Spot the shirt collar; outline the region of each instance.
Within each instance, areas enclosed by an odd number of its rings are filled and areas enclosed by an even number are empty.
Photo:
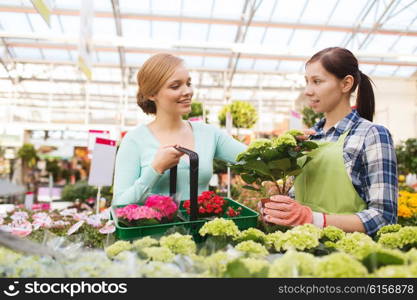
[[[360,117],[356,109],[353,109],[351,113],[350,113],[341,120],[333,127],[335,132],[339,135],[343,134],[345,131],[349,129],[358,121]],[[318,133],[323,133],[323,127],[325,123],[326,120],[327,119],[323,118],[313,126],[313,129]],[[329,133],[333,130],[329,129]]]

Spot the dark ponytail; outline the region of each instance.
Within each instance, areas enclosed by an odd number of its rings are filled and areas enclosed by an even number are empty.
[[[316,61],[320,61],[323,67],[330,73],[343,80],[347,75],[351,75],[355,79],[350,92],[354,92],[357,87],[358,87],[356,106],[358,112],[361,117],[366,119],[372,122],[375,109],[375,100],[372,86],[372,82],[368,76],[362,73],[359,69],[357,60],[353,53],[347,49],[338,47],[331,47],[322,50],[313,55],[307,62],[306,65]]]
[[[375,99],[373,90],[372,85],[372,80],[366,75],[359,71],[360,77],[356,101],[357,110],[360,116],[372,122],[374,116],[375,108]]]

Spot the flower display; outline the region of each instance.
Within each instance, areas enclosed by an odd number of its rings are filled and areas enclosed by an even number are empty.
[[[380,268],[375,272],[374,273],[375,277],[384,278],[384,277],[393,278],[410,278],[414,277],[407,266],[386,266],[381,268]]]
[[[200,195],[199,195],[197,200],[198,206],[198,214],[200,217],[219,216],[223,215],[227,202],[224,198],[219,196],[212,191],[205,191]],[[186,210],[187,214],[190,214],[190,204],[191,206],[190,200],[185,200],[183,206]]]
[[[242,231],[239,235],[235,237],[235,241],[237,242],[241,242],[250,240],[258,243],[263,244],[266,242],[266,237],[265,233],[258,229],[254,228],[249,228],[249,229]]]
[[[315,267],[317,263],[318,259],[313,256],[312,254],[294,251],[295,250],[290,250],[281,257],[274,260],[270,267],[268,277],[276,278],[277,277],[309,277],[313,275]]]
[[[379,237],[378,243],[386,247],[391,248],[398,248],[403,250],[407,250],[413,247],[417,246],[417,226],[403,226],[399,231],[383,234]]]
[[[336,227],[332,226],[328,226],[322,229],[322,238],[329,241],[335,242],[341,239],[345,236],[345,232],[342,230]]]
[[[194,254],[196,251],[196,245],[194,241],[192,240],[192,236],[190,235],[182,235],[178,233],[175,233],[170,235],[162,237],[160,240],[160,245],[169,249],[175,254],[179,254],[188,255]]]
[[[393,232],[397,232],[403,227],[399,224],[389,224],[391,225],[387,225],[380,228],[377,233],[377,238],[378,238],[384,234]]]
[[[268,249],[275,249],[275,245],[274,247],[275,242],[279,241],[279,240],[282,236],[284,233],[280,231],[275,231],[277,232],[270,233],[266,235],[265,244]]]
[[[317,277],[336,277],[334,278],[343,277],[364,277],[368,275],[367,269],[358,261],[349,255],[345,253],[333,253],[324,257],[320,258],[314,268],[313,275]]]
[[[354,253],[358,248],[362,247],[367,244],[369,244],[372,246],[376,246],[376,243],[367,235],[362,233],[356,232],[352,233],[347,233],[344,238],[335,243],[336,248],[347,253]]]
[[[130,242],[126,241],[118,241],[106,248],[105,247],[105,251],[108,257],[111,258],[115,257],[117,255],[121,252],[126,251],[128,251],[132,249],[132,246]]]
[[[141,252],[149,259],[155,261],[166,262],[170,262],[174,259],[174,255],[170,250],[170,249],[163,247],[146,247],[141,249]]]
[[[119,222],[126,226],[140,226],[158,224],[162,219],[162,214],[158,211],[152,208],[145,206],[135,204],[131,204],[123,207],[115,209],[115,212]]]
[[[398,223],[404,225],[417,225],[417,193],[415,192],[411,192],[403,190],[402,189],[399,193],[398,204]]]
[[[177,212],[178,206],[175,202],[172,197],[160,195],[150,195],[146,200],[144,205],[148,207],[152,208],[158,211],[161,215],[169,220],[172,220],[176,212]]]
[[[159,245],[159,241],[155,239],[148,236],[147,236],[133,242],[132,246],[133,246],[134,249],[138,250],[142,248],[154,246],[158,246]]]
[[[240,258],[231,261],[227,263],[226,270],[224,273],[224,277],[241,278],[264,278],[268,274],[269,264],[266,260],[248,257]]]
[[[235,249],[239,251],[244,252],[250,256],[253,257],[265,256],[269,254],[267,250],[262,244],[250,240],[248,241],[244,241],[240,243],[235,246]]]
[[[274,242],[274,246],[277,251],[286,251],[291,249],[303,251],[309,249],[316,248],[319,244],[319,239],[321,235],[320,229],[311,224],[299,226],[285,232]],[[311,225],[313,226],[306,226]]]
[[[202,236],[208,235],[217,236],[223,236],[234,237],[238,235],[240,231],[239,230],[235,223],[231,220],[227,220],[222,218],[215,218],[214,220],[207,222],[200,228],[199,233]]]

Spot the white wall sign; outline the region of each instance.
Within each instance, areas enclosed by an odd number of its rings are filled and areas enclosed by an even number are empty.
[[[99,187],[106,186],[111,186],[113,178],[114,165],[116,153],[116,142],[117,141],[103,138],[96,138],[96,141],[94,147],[88,183],[90,185],[94,185]]]

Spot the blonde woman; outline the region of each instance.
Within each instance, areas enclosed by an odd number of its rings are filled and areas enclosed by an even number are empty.
[[[173,146],[177,145],[197,152],[199,156],[199,193],[208,189],[208,184],[212,176],[212,166],[213,158],[217,158],[234,163],[237,154],[245,150],[246,146],[214,127],[200,122],[190,122],[182,120],[182,116],[190,112],[193,93],[190,75],[181,58],[169,54],[161,53],[150,57],[143,65],[137,75],[138,90],[137,95],[137,102],[139,106],[145,113],[155,115],[155,120],[146,125],[140,125],[126,134],[122,141],[117,154],[115,172],[113,205],[122,205],[135,203],[142,204],[146,199],[146,195],[153,194],[169,195],[169,174],[168,170],[177,164],[178,172],[177,195],[181,201],[189,198],[189,163],[183,153],[176,150]]]

